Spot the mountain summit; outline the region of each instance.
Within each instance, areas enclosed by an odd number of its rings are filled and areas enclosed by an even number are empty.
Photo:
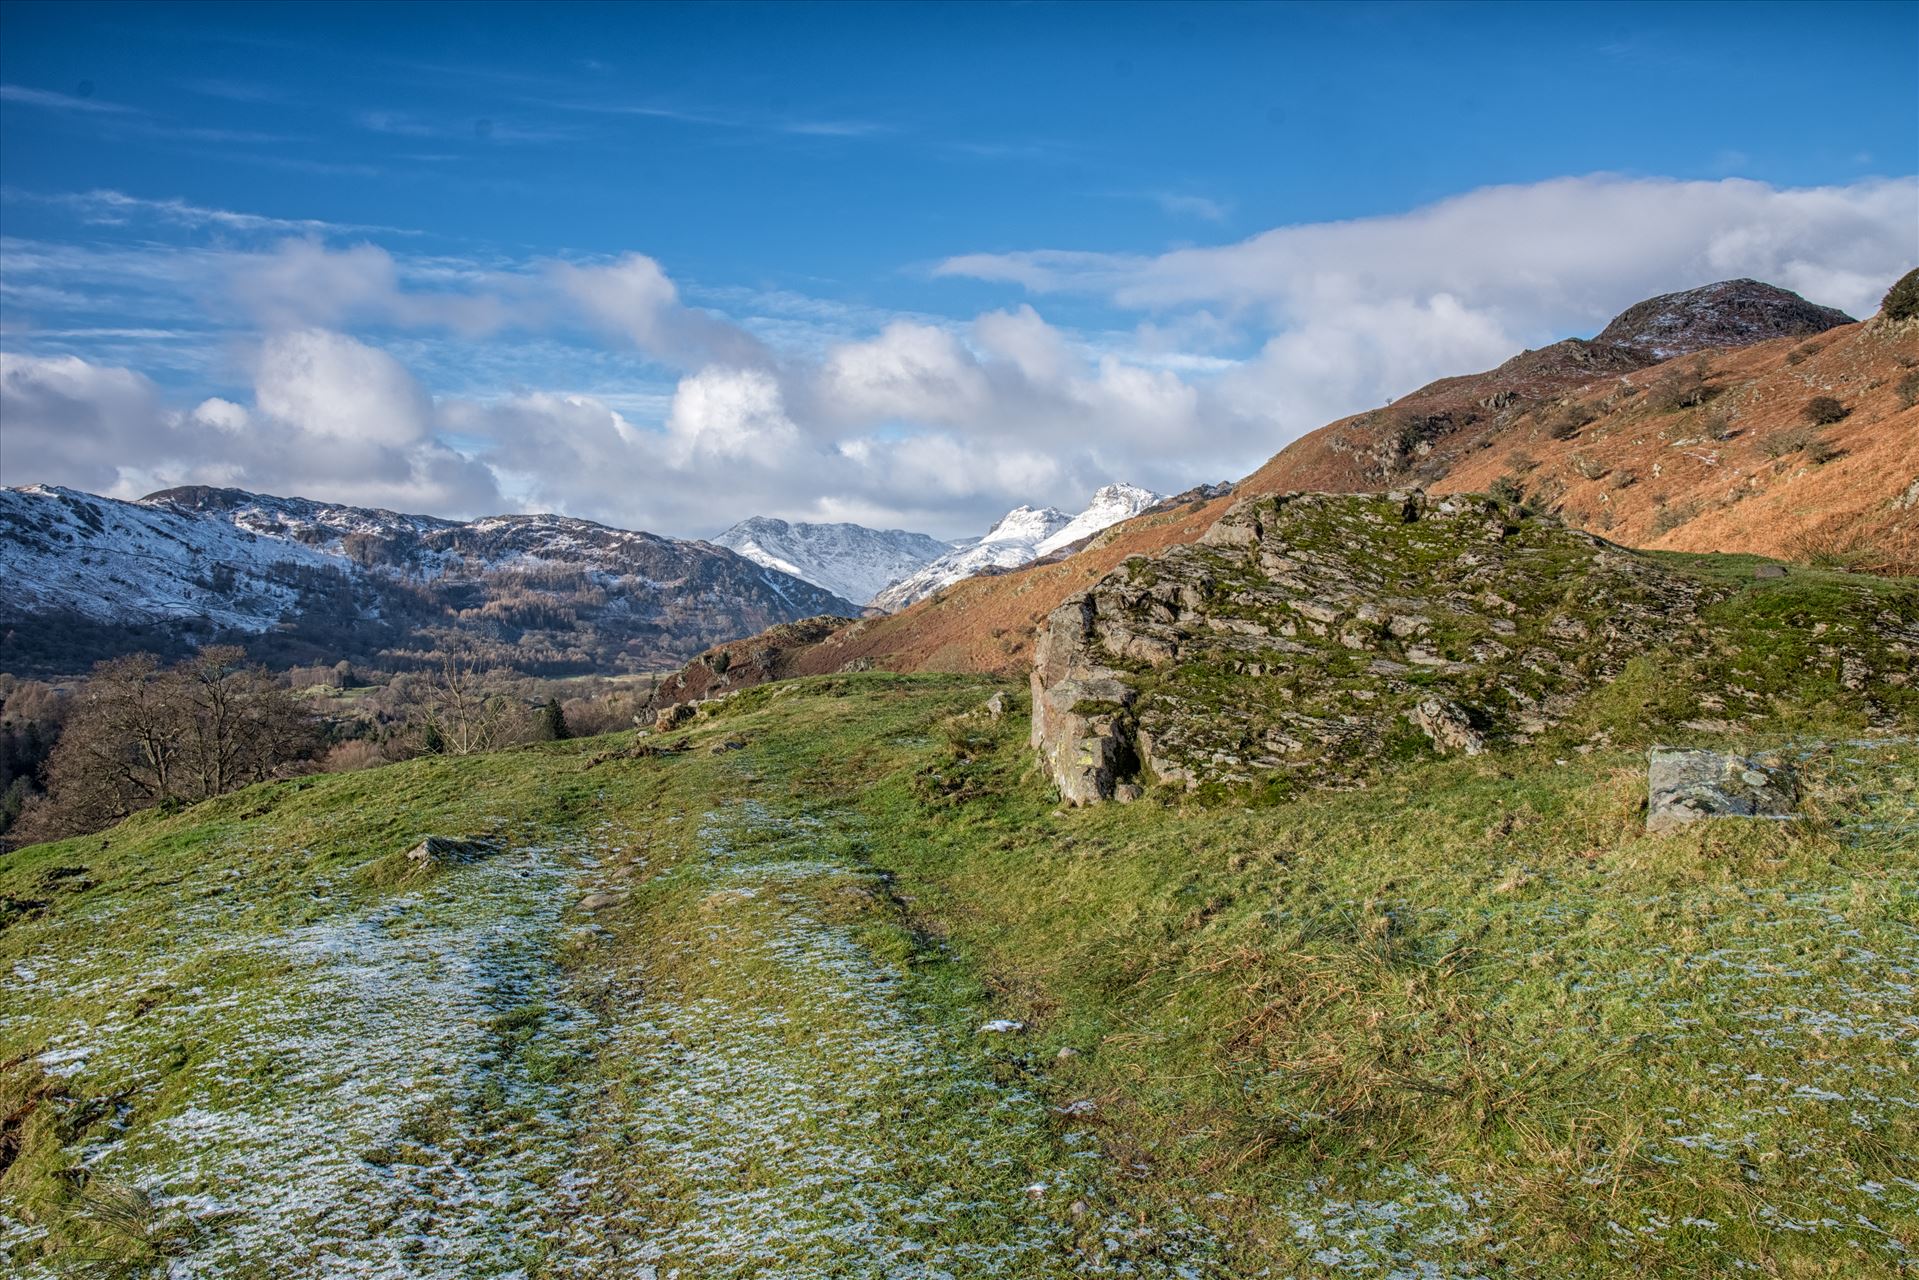
[[[1775,338],[1811,336],[1855,321],[1845,312],[1809,302],[1794,292],[1743,277],[1647,299],[1618,314],[1594,339],[1595,343],[1637,348],[1661,360],[1702,350],[1743,346]]]
[[[1111,484],[1098,489],[1087,507],[1074,517],[1051,507],[1020,506],[1007,514],[982,539],[961,545],[873,597],[873,606],[895,612],[953,583],[980,573],[1013,569],[1060,550],[1135,515],[1159,501],[1159,495],[1131,484]]]

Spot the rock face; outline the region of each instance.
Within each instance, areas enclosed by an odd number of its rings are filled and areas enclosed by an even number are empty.
[[[1711,751],[1656,748],[1649,752],[1647,832],[1664,833],[1704,819],[1720,817],[1784,818],[1795,812],[1796,786],[1791,769],[1775,759],[1741,756]]]
[[[1594,537],[1474,494],[1434,501],[1410,490],[1383,494],[1262,496],[1237,503],[1196,545],[1175,547],[1156,559],[1135,558],[1050,614],[1041,634],[1033,677],[1032,742],[1069,804],[1097,803],[1131,782],[1195,789],[1208,785],[1350,785],[1385,760],[1435,752],[1476,754],[1503,741],[1525,741],[1563,716],[1580,696],[1618,671],[1631,656],[1678,636],[1712,588]]]

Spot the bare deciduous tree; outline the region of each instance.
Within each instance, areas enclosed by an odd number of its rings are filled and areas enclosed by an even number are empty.
[[[416,712],[426,750],[458,756],[480,753],[502,744],[508,738],[513,708],[510,699],[498,690],[495,674],[484,663],[472,645],[451,642],[445,650]]]
[[[149,654],[132,655],[100,664],[76,694],[63,734],[47,765],[47,801],[21,817],[36,839],[94,830],[142,809],[195,802],[265,779],[314,750],[317,740],[313,721],[298,701],[262,669],[244,665],[244,650],[214,645],[166,670]]]

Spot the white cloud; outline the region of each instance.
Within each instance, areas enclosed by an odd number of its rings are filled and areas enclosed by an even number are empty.
[[[902,420],[943,424],[978,422],[990,406],[991,394],[985,377],[973,355],[949,332],[931,325],[896,320],[873,339],[841,345],[829,351],[817,380],[817,398],[829,414],[850,421]]]
[[[184,412],[167,409],[154,385],[140,373],[69,357],[49,358],[0,353],[0,418],[6,422],[6,445],[0,452],[0,479],[9,484],[56,482],[120,497],[136,497],[160,487],[189,483],[240,485],[262,491],[414,510],[472,514],[498,509],[501,500],[492,472],[433,437],[433,405],[406,371],[384,353],[339,334],[309,331],[271,337],[259,354],[253,407],[213,397]]]
[[[550,264],[546,273],[555,286],[592,324],[628,338],[640,351],[682,368],[712,361],[757,365],[770,359],[758,342],[737,327],[708,312],[682,305],[676,286],[653,258],[632,252],[610,263],[596,265]]]
[[[759,369],[729,369],[715,366],[684,379],[678,387],[666,425],[675,459],[683,464],[694,459],[736,460],[749,458],[761,464],[776,463],[799,441],[800,431],[786,413],[779,383],[769,372]]]
[[[411,265],[406,277],[392,253],[370,242],[337,249],[311,237],[285,240],[268,251],[232,255],[224,264],[230,294],[258,323],[269,328],[334,327],[356,322],[386,323],[412,328],[446,328],[474,337],[493,333],[505,325],[511,313],[508,297],[519,284],[509,276],[468,271],[453,273],[430,261]],[[419,287],[429,282],[440,287]]]
[[[39,357],[0,352],[0,422],[4,422],[4,443],[0,445],[0,482],[14,485],[52,481],[104,493],[119,483],[120,467],[126,460],[169,445],[160,429],[158,391],[146,377],[129,369],[100,367],[73,356]]]
[[[261,413],[307,435],[336,441],[408,445],[426,437],[429,427],[431,403],[406,370],[388,354],[342,335],[322,330],[307,330],[271,336],[261,350],[256,373],[256,404]]]
[[[1275,324],[1306,323],[1322,307],[1449,294],[1471,309],[1497,308],[1507,328],[1533,330],[1553,322],[1594,324],[1647,296],[1740,275],[1763,279],[1860,315],[1876,304],[1878,291],[1912,263],[1919,238],[1919,179],[1868,180],[1846,186],[1786,189],[1740,179],[1693,182],[1600,175],[1480,189],[1402,214],[1275,228],[1234,244],[1177,250],[1154,256],[1052,250],[958,256],[938,265],[936,274],[1015,283],[1036,292],[1070,291],[1103,295],[1121,307],[1145,310],[1201,305],[1262,312]]]

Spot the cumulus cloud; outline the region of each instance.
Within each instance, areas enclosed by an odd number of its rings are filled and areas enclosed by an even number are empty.
[[[1759,278],[1860,316],[1871,313],[1886,285],[1919,258],[1919,179],[1872,180],[1841,187],[1782,189],[1751,181],[1685,182],[1600,175],[1477,190],[1402,214],[1277,228],[1232,244],[1141,255],[1052,250],[958,256],[939,264],[935,273],[1015,284],[1035,294],[1087,294],[1143,315],[1141,344],[1162,349],[1169,337],[1186,346],[1166,365],[1189,373],[1211,427],[1207,439],[1243,443],[1248,467],[1308,429],[1416,388],[1437,377],[1489,367],[1525,347],[1596,330],[1618,311],[1648,296],[1738,276]],[[1256,353],[1227,367],[1190,349],[1243,329],[1266,334]],[[1162,405],[1175,413],[1184,406],[1169,395]]]
[[[52,481],[120,497],[137,497],[154,489],[188,483],[235,485],[271,492],[411,510],[471,514],[498,509],[502,499],[492,470],[450,448],[433,433],[434,405],[405,369],[386,354],[338,333],[303,331],[269,338],[258,356],[252,407],[215,397],[184,411],[168,408],[152,383],[138,372],[79,360],[0,354],[0,418],[6,422],[6,448],[0,451],[0,479],[9,484]]]
[[[446,328],[470,337],[484,336],[504,328],[513,313],[512,302],[526,287],[507,273],[453,272],[431,261],[411,265],[407,274],[389,250],[367,242],[338,249],[315,237],[287,239],[264,251],[235,253],[225,261],[225,279],[231,298],[258,323],[269,328],[336,327],[353,323],[373,323],[412,328]]]
[[[370,443],[405,446],[426,437],[431,403],[409,374],[391,355],[340,334],[317,329],[271,336],[260,352],[256,377],[256,404],[261,413],[304,435],[346,443]]]
[[[900,420],[945,424],[979,422],[990,405],[991,391],[975,358],[949,331],[927,324],[896,320],[871,340],[842,344],[829,351],[816,382],[818,401],[827,412],[850,422]]]
[[[752,364],[767,362],[770,358],[758,342],[742,330],[715,315],[681,304],[677,288],[654,259],[632,252],[611,263],[593,265],[551,264],[546,273],[561,295],[575,305],[591,323],[629,339],[637,349],[675,366],[688,367],[709,362]]]
[[[773,358],[755,338],[723,317],[682,303],[677,287],[654,259],[635,252],[606,263],[539,262],[510,268],[489,268],[455,259],[400,259],[372,242],[338,248],[312,236],[286,239],[265,250],[231,254],[222,263],[229,296],[259,324],[268,328],[342,327],[360,322],[410,329],[444,329],[474,339],[509,329],[539,331],[561,326],[583,326],[623,342],[647,358],[688,370],[710,363],[770,364]]]
[[[799,440],[800,430],[786,414],[778,381],[765,370],[710,367],[680,382],[666,424],[674,455],[681,464],[694,459],[752,460],[776,463]]]
[[[154,296],[195,276],[222,281],[217,302],[249,318],[251,396],[170,398],[123,362],[9,354],[4,369],[7,482],[51,479],[124,495],[189,479],[456,515],[516,508],[556,510],[673,534],[709,534],[750,513],[919,527],[947,537],[976,532],[1017,502],[1078,505],[1096,485],[1122,478],[1163,490],[1244,474],[1298,434],[1444,375],[1492,366],[1523,347],[1587,331],[1645,295],[1748,274],[1862,314],[1918,254],[1919,184],[1907,179],[1788,191],[1742,181],[1687,183],[1599,176],[1476,191],[1399,215],[1275,229],[1235,243],[1140,256],[1056,250],[952,258],[939,271],[1103,300],[1116,319],[1106,331],[1062,330],[1030,302],[965,317],[904,316],[792,298],[741,321],[691,304],[661,263],[638,253],[600,262],[443,260],[302,236],[250,251],[202,250],[163,270],[135,256],[96,264],[100,277],[149,281]],[[600,394],[541,384],[546,356],[513,365],[483,354],[589,340],[609,353],[590,379]],[[449,334],[469,342],[468,390],[432,396],[406,362],[433,370]],[[9,291],[54,279],[72,256],[11,247]],[[738,310],[760,295],[704,291]],[[384,331],[384,348],[347,333],[360,325]],[[805,316],[805,342],[783,336],[794,316]]]
[[[40,357],[0,352],[0,422],[4,422],[4,445],[0,447],[0,482],[13,485],[51,481],[105,493],[119,484],[121,467],[129,458],[150,456],[157,444],[163,452],[169,445],[159,427],[159,400],[156,388],[144,375],[124,368],[100,367],[74,356]]]

